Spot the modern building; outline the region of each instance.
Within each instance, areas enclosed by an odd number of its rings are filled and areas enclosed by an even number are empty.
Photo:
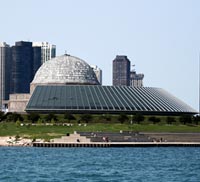
[[[130,74],[130,86],[133,87],[143,87],[143,82],[144,74],[140,74],[142,73],[138,74],[137,75],[136,71],[131,71]]]
[[[30,91],[30,83],[34,77],[34,74],[39,66],[41,65],[41,48],[33,48],[32,46],[32,42],[27,42],[21,41],[15,43],[15,46],[12,46],[11,55],[12,62],[11,65],[11,73],[10,71],[11,77],[11,93],[29,93]]]
[[[41,65],[41,56],[42,52],[41,51],[41,47],[33,47],[33,77]]]
[[[0,44],[0,110],[5,110],[7,106],[6,101],[10,100],[9,99],[10,87],[10,72],[11,60],[10,53],[11,49],[9,45],[4,42],[3,42],[1,43]]]
[[[102,86],[100,85],[92,68],[84,61],[76,57],[68,55],[64,55],[52,59],[43,64],[38,70],[31,84],[30,83],[31,91],[29,94],[11,94],[9,102],[9,112],[22,112],[55,113],[63,113],[67,112],[74,113],[92,113],[103,114],[108,113],[115,114],[120,113],[133,114],[137,113],[153,115],[169,115],[196,114],[197,112],[189,106],[173,96],[164,90],[159,88],[143,87],[111,86]]]
[[[95,73],[98,80],[101,85],[102,85],[102,71],[99,67],[98,69],[98,66],[94,65],[91,65],[92,68]]]
[[[128,56],[121,55],[117,55],[115,59],[113,61],[113,86],[130,86],[130,62],[128,58],[126,57]]]
[[[51,59],[55,57],[56,57],[56,46],[48,43],[49,42],[33,42],[33,47],[41,47],[41,64],[42,64]]]

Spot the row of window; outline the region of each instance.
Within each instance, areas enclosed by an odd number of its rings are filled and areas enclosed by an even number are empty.
[[[162,89],[145,87],[137,88],[121,86],[117,87],[111,86],[85,86],[75,85],[73,86],[38,86],[35,90],[27,106],[27,110],[36,109],[55,109],[78,110],[96,110],[119,111],[142,111],[165,112],[195,112],[194,110]]]

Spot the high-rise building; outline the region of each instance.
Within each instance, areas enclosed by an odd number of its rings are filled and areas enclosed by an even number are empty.
[[[41,65],[41,47],[33,47],[33,77]]]
[[[10,67],[11,63],[10,52],[10,46],[4,42],[0,43],[0,110],[5,109],[4,101],[9,100],[10,86]]]
[[[96,75],[97,79],[102,86],[102,70],[95,65],[91,65],[92,68]]]
[[[41,59],[42,63],[41,61],[42,64],[47,61],[51,59],[52,58],[56,57],[56,46],[48,43],[49,42],[33,42],[33,47],[41,47]]]
[[[115,59],[113,61],[113,85],[116,86],[130,86],[130,62],[128,58],[126,57],[128,56],[121,55],[117,55]]]
[[[32,42],[27,42],[21,41],[15,43],[15,46],[12,46],[11,55],[12,62],[11,67],[11,93],[29,93],[30,91],[30,83],[32,80],[37,69],[41,64],[41,48],[33,48],[32,46]]]
[[[130,86],[133,87],[143,87],[143,82],[144,74],[140,74],[142,73],[138,74],[137,75],[136,71],[131,71],[130,74]]]

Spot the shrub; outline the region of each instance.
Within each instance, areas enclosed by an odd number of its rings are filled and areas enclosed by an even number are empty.
[[[120,114],[118,117],[118,122],[119,120],[122,124],[123,123],[129,119],[127,115],[123,114]]]
[[[171,124],[176,122],[175,118],[173,117],[168,116],[166,119],[166,123],[171,125]]]
[[[22,116],[20,114],[16,113],[11,113],[7,116],[6,120],[9,121],[16,122],[17,120],[22,121],[24,120]]]
[[[68,121],[73,120],[77,119],[74,117],[75,116],[70,113],[66,112],[64,115],[64,119],[67,119]]]
[[[4,116],[4,112],[0,111],[0,123],[3,119],[4,121],[5,114]]]
[[[152,116],[150,118],[149,116],[149,121],[153,122],[153,124],[156,124],[160,122],[160,118],[159,118]]]
[[[194,115],[192,119],[195,124],[198,125],[200,120],[200,116],[198,115],[195,116]]]
[[[92,119],[92,115],[90,114],[84,114],[80,115],[81,122],[82,121],[83,121],[87,123],[91,121]]]
[[[137,114],[133,116],[133,120],[139,124],[140,124],[140,122],[144,121],[144,116],[142,114],[138,113]]]
[[[48,122],[49,122],[53,119],[55,121],[57,121],[57,116],[55,114],[51,113],[49,113],[49,114],[45,116],[45,121]]]
[[[40,115],[36,113],[31,113],[27,115],[27,119],[33,123],[37,122],[40,118]]]
[[[179,117],[179,121],[183,124],[185,125],[187,123],[192,123],[192,117],[189,115],[183,115]]]
[[[99,116],[99,120],[102,121],[111,121],[111,117],[110,114],[103,114]]]

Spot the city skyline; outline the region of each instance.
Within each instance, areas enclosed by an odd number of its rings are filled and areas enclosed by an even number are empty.
[[[97,65],[103,70],[103,85],[112,85],[112,59],[117,55],[127,55],[132,62],[136,67],[137,72],[145,73],[144,86],[158,87],[163,88],[172,93],[193,107],[197,110],[199,105],[198,92],[198,66],[200,46],[200,28],[199,24],[200,18],[200,14],[199,10],[200,2],[196,0],[187,1],[183,0],[151,0],[153,1],[143,0],[139,1],[133,0],[118,1],[110,0],[109,2],[104,0],[96,2],[89,0],[83,2],[75,0],[59,0],[52,4],[45,0],[41,1],[35,0],[15,2],[8,0],[1,3],[0,11],[2,19],[2,25],[0,41],[11,45],[16,41],[24,40],[33,42],[38,41],[47,41],[57,45],[57,55],[63,55],[66,50],[68,54],[78,56],[92,65]]]

